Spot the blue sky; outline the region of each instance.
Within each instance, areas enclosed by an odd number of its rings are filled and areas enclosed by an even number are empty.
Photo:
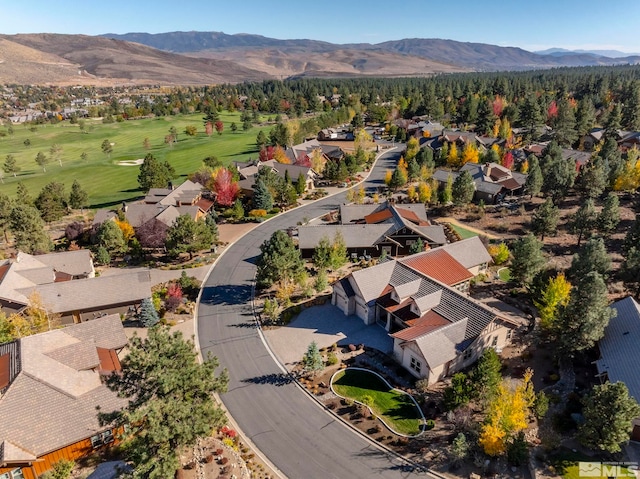
[[[366,2],[323,0],[231,0],[183,1],[155,0],[30,0],[24,1],[0,0],[0,33],[8,34],[40,32],[86,34],[141,32],[157,33],[173,31],[222,31],[226,33],[252,33],[281,39],[304,38],[340,43],[364,42],[374,43],[405,38],[440,38],[518,47],[535,50],[557,47],[572,49],[614,49],[629,52],[640,52],[640,0],[616,0],[609,2],[590,0],[473,0],[439,1],[422,0],[405,2],[371,0]]]

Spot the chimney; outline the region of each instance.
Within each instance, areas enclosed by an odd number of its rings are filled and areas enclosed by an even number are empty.
[[[169,181],[168,184],[168,189],[172,191],[174,189],[172,181]]]
[[[127,210],[127,206],[126,202],[123,201],[122,204],[121,208],[122,212],[126,212]]]

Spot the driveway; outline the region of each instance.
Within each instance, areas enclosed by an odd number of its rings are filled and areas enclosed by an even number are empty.
[[[391,352],[393,347],[393,341],[384,329],[376,325],[366,326],[361,319],[353,315],[347,317],[337,307],[329,304],[314,306],[304,310],[287,326],[264,331],[264,335],[272,351],[284,366],[290,370],[295,364],[301,360],[311,342],[315,341],[319,348],[328,347],[336,343],[340,346],[351,344],[357,345],[362,344],[386,352]]]

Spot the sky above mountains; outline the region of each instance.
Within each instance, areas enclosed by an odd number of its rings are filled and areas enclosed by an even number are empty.
[[[405,38],[438,38],[516,47],[534,51],[555,47],[591,50],[619,50],[625,52],[640,52],[640,37],[637,32],[640,15],[640,2],[636,0],[617,0],[608,3],[592,0],[539,0],[535,3],[524,0],[460,0],[452,2],[427,1],[419,2],[395,2],[372,0],[365,3],[328,0],[317,2],[294,0],[245,0],[228,2],[212,0],[152,1],[111,0],[107,2],[82,2],[67,0],[34,0],[23,2],[4,0],[0,10],[0,33],[59,33],[95,35],[107,33],[194,31],[221,31],[228,34],[247,33],[282,39],[304,38],[335,43],[377,43]]]

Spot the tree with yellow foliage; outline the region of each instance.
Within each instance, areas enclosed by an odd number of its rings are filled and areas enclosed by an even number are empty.
[[[468,163],[479,163],[479,154],[477,146],[473,143],[469,143],[465,145],[465,146],[462,152],[461,161],[460,160],[461,165]]]
[[[273,159],[277,161],[279,163],[285,164],[289,164],[291,163],[290,159],[286,156],[284,149],[280,146],[279,145],[275,147],[273,155]]]
[[[432,189],[430,185],[426,182],[420,182],[418,186],[418,200],[422,203],[428,203],[431,201],[432,193]]]
[[[366,196],[366,192],[364,187],[365,186],[361,185],[358,189],[357,194],[355,199],[357,204],[363,204]]]
[[[512,131],[510,123],[508,119],[507,118],[503,118],[500,122],[500,123],[497,136],[498,137],[505,140],[509,140],[512,136]]]
[[[534,303],[538,310],[540,317],[540,324],[543,329],[547,331],[553,330],[557,317],[558,309],[567,305],[569,301],[572,284],[566,280],[564,273],[560,273],[554,278],[550,278],[546,288],[542,293],[542,297],[538,301],[534,300]]]
[[[497,395],[488,403],[486,420],[482,427],[479,442],[486,454],[496,456],[504,453],[510,441],[514,439],[518,432],[523,430],[527,427],[530,410],[536,400],[531,381],[533,373],[529,368],[525,373],[523,380],[514,387],[505,380],[498,386]]]
[[[21,313],[16,313],[12,314],[8,317],[3,313],[0,312],[0,343],[11,341],[23,337],[51,330],[57,328],[60,324],[60,315],[50,313],[43,305],[41,297],[37,292],[33,292],[29,297],[28,307]]]
[[[393,170],[390,170],[390,169],[386,171],[385,175],[384,182],[387,187],[389,187],[391,183],[393,172]]]
[[[415,201],[418,199],[418,194],[414,185],[410,185],[407,189],[407,195],[410,201],[414,202]]]
[[[458,160],[459,162],[457,146],[455,142],[454,142],[450,144],[447,157],[447,165],[453,167],[459,166],[458,165]]]
[[[420,178],[422,181],[426,181],[430,179],[432,177],[433,173],[433,169],[430,168],[425,165],[422,165],[420,169],[420,175],[419,173]]]
[[[397,167],[404,170],[406,174],[407,167],[408,169],[408,164],[404,157],[405,156],[401,156],[398,162],[398,163]]]
[[[374,148],[375,144],[371,135],[367,133],[364,129],[360,128],[356,132],[354,140],[354,149],[356,150],[361,149],[365,151],[371,150]]]
[[[373,203],[378,204],[380,200],[379,194],[375,192],[372,198]]]
[[[640,161],[638,160],[639,152],[635,147],[628,151],[626,161],[623,169],[614,182],[613,189],[616,191],[633,191],[640,187]]]
[[[406,146],[406,151],[405,155],[407,161],[413,158],[415,158],[420,148],[418,139],[414,137],[412,137],[408,139]]]
[[[122,232],[124,240],[127,244],[135,236],[135,232],[133,227],[128,221],[124,220],[115,219],[115,222]]]
[[[316,172],[321,173],[324,169],[326,161],[326,158],[322,152],[321,148],[316,148],[311,152],[310,159],[312,169]]]

